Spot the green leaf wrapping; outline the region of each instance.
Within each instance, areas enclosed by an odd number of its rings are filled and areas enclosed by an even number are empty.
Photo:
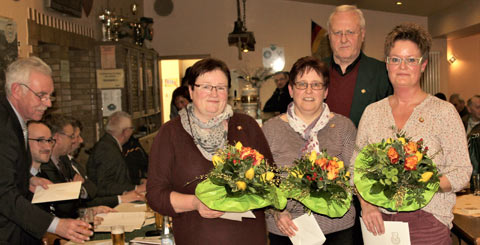
[[[227,196],[227,192],[225,186],[215,185],[208,178],[197,185],[195,192],[195,194],[205,205],[211,209],[216,210],[230,212],[247,212],[245,211],[266,207],[271,205],[280,210],[285,208],[287,200],[283,193],[279,189],[274,186],[269,187],[269,191],[265,198],[254,194],[244,194],[240,196],[231,197]]]

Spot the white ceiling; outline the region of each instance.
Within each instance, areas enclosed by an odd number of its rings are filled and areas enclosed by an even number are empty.
[[[414,15],[423,16],[428,16],[439,12],[447,9],[460,3],[465,0],[289,0],[292,1],[323,4],[332,5],[336,6],[345,4],[356,5],[358,8],[397,13]],[[400,1],[404,4],[400,5],[396,5],[396,1]]]

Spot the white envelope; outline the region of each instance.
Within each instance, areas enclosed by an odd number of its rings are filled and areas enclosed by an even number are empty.
[[[410,245],[409,227],[407,222],[388,221],[384,221],[385,231],[384,235],[379,235],[375,236],[367,230],[362,218],[360,218],[362,233],[364,244],[373,245]]]
[[[326,240],[326,239],[314,216],[312,215],[305,214],[291,221],[296,225],[299,230],[294,233],[296,233],[294,237],[289,237],[294,245],[322,245]]]
[[[50,202],[67,200],[78,199],[80,194],[81,184],[80,180],[75,182],[69,182],[56,184],[52,184],[48,185],[48,189],[44,189],[42,186],[37,186],[32,200],[32,204],[39,203]]]
[[[242,218],[256,218],[256,216],[250,211],[246,211],[248,212],[225,212],[220,218],[236,221],[242,221]]]
[[[110,232],[111,226],[118,225],[123,225],[125,232],[132,232],[133,230],[140,229],[145,220],[145,212],[112,212],[108,213],[103,213],[96,216],[104,218],[100,225],[95,226],[95,232]]]

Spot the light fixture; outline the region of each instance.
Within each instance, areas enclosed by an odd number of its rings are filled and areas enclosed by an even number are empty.
[[[453,64],[457,59],[454,55],[451,55],[450,59],[449,57],[448,59],[449,63]]]
[[[396,5],[400,5],[399,6],[403,4],[401,1],[397,1],[396,4]]]
[[[237,19],[234,24],[234,30],[228,34],[228,42],[229,46],[235,46],[238,48],[239,56],[240,61],[242,58],[242,52],[255,51],[255,40],[253,32],[248,32],[245,24],[246,22],[246,11],[245,6],[246,0],[243,0],[243,21],[241,18],[240,0],[237,0]]]

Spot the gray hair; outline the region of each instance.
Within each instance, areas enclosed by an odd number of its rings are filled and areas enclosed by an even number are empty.
[[[468,99],[467,104],[468,107],[471,107],[473,103],[472,99],[473,100],[475,98],[480,99],[480,95],[476,94],[478,95],[473,95],[472,97]]]
[[[354,5],[340,5],[335,8],[334,13],[333,11],[329,17],[327,24],[328,30],[330,30],[331,25],[331,21],[334,15],[340,12],[348,12],[352,11],[357,14],[358,18],[359,18],[359,22],[361,29],[365,29],[365,19],[362,11],[359,9]]]
[[[117,111],[110,115],[107,122],[105,131],[113,135],[116,135],[120,133],[125,129],[125,125],[123,124],[124,118],[131,120],[132,118],[130,114],[126,112],[122,111]]]
[[[7,67],[6,74],[5,91],[7,96],[11,95],[11,85],[14,83],[22,83],[28,85],[30,84],[29,78],[32,71],[38,72],[48,76],[52,76],[52,71],[48,64],[39,58],[34,56],[30,56],[32,57],[18,59],[12,63]]]

